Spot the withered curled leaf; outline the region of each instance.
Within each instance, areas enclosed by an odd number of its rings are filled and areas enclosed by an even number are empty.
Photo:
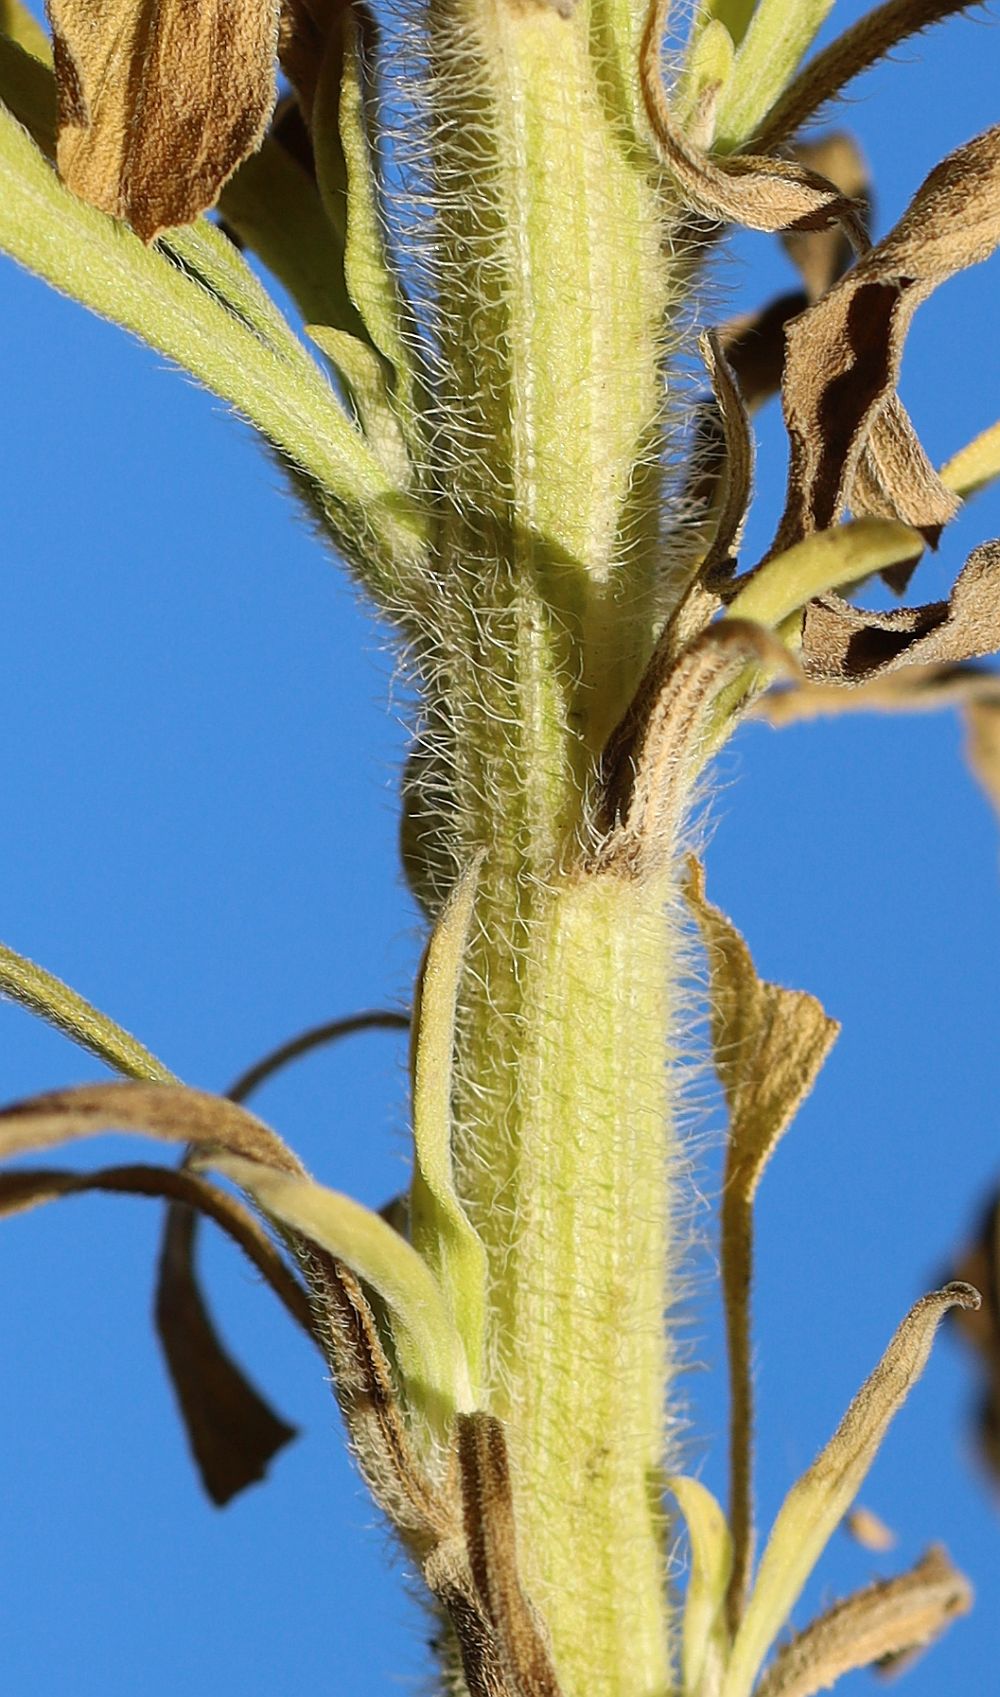
[[[971,768],[989,799],[1000,815],[1000,678],[997,678],[997,694],[991,699],[972,700],[966,711],[966,724],[967,728],[966,751]]]
[[[260,142],[275,103],[278,0],[49,0],[58,96],[58,168],[65,183],[78,197],[127,222],[145,242],[167,227],[190,222],[215,201],[223,184]]]
[[[730,1527],[733,1539],[733,1563],[729,1592],[730,1625],[737,1625],[749,1576],[753,1530],[751,1461],[753,1428],[750,1305],[753,1259],[753,1201],[763,1170],[815,1080],[841,1027],[811,994],[786,989],[759,978],[744,939],[720,909],[706,899],[703,867],[692,857],[688,860],[685,894],[702,934],[711,971],[711,1032],[713,1057],[729,1110],[721,1228],[721,1261],[730,1379]]]
[[[946,665],[994,652],[1000,645],[1000,541],[992,541],[974,549],[946,601],[880,612],[857,608],[834,594],[809,602],[803,618],[801,659],[806,676],[819,682],[849,685],[868,683],[911,665]]]
[[[785,1645],[757,1688],[756,1697],[808,1697],[831,1686],[846,1672],[925,1649],[954,1619],[968,1612],[972,1603],[972,1589],[941,1548],[933,1546],[911,1570],[890,1580],[878,1581],[834,1606]]]
[[[976,1418],[976,1436],[980,1455],[995,1484],[1000,1486],[1000,1193],[994,1193],[986,1204],[975,1239],[960,1258],[955,1273],[956,1277],[973,1283],[982,1292],[983,1301],[980,1309],[959,1311],[956,1315],[956,1324],[964,1339],[976,1353],[981,1371],[981,1385]]]
[[[955,664],[913,664],[887,674],[880,673],[847,689],[842,684],[804,681],[768,692],[752,709],[753,715],[779,727],[828,715],[872,711],[900,713],[930,711],[957,704],[979,703],[985,709],[1000,702],[1000,674],[985,668]],[[998,802],[1000,806],[1000,786],[998,782]]]
[[[640,81],[646,112],[661,157],[677,183],[686,205],[697,215],[712,221],[732,222],[760,231],[819,230],[840,223],[857,246],[865,243],[857,206],[828,180],[792,161],[765,156],[732,154],[715,159],[689,139],[674,117],[663,82],[660,61],[661,45],[667,17],[668,0],[651,0],[640,50]]]
[[[858,214],[867,235],[870,213],[870,190],[868,169],[858,144],[850,134],[842,131],[830,131],[811,140],[796,142],[791,155],[799,165],[829,181],[858,207]],[[819,231],[788,230],[782,234],[782,244],[799,273],[810,302],[820,299],[845,271],[852,259],[852,248],[841,227],[836,225]]]
[[[991,255],[1000,239],[1000,130],[997,126],[955,151],[931,172],[902,219],[879,245],[787,328],[783,402],[791,449],[786,507],[771,552],[781,552],[812,531],[834,524],[847,507],[915,525],[933,542],[958,503],[928,463],[895,392],[906,332],[916,307],[944,280]]]

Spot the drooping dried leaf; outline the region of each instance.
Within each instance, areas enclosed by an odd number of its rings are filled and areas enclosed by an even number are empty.
[[[169,1227],[162,1249],[155,1304],[156,1326],[193,1454],[207,1493],[219,1507],[250,1485],[262,1479],[273,1456],[296,1435],[296,1429],[277,1416],[223,1346],[203,1300],[190,1255],[193,1215],[189,1207],[170,1210]]]
[[[974,1309],[980,1305],[979,1293],[967,1283],[955,1282],[919,1300],[902,1322],[875,1370],[857,1393],[831,1440],[786,1497],[767,1542],[747,1609],[736,1637],[720,1697],[749,1697],[767,1650],[785,1624],[806,1581],[828,1541],[861,1486],[893,1418],[923,1371],[940,1321],[951,1307]]]
[[[766,1164],[813,1085],[840,1029],[811,994],[784,989],[758,977],[746,942],[722,912],[705,898],[704,870],[693,856],[688,862],[685,892],[704,939],[711,976],[711,1032],[713,1057],[730,1113],[721,1216],[721,1262],[730,1380],[730,1524],[734,1549],[729,1594],[730,1626],[735,1627],[742,1611],[752,1555],[753,1527],[752,1475],[753,1403],[750,1306],[753,1269],[753,1199]]]
[[[190,1143],[205,1151],[225,1150],[286,1173],[302,1175],[303,1167],[279,1137],[247,1110],[223,1098],[179,1085],[122,1082],[78,1087],[34,1096],[0,1110],[0,1159],[111,1131],[142,1134],[173,1143]]]
[[[971,1245],[960,1258],[954,1274],[957,1278],[968,1281],[983,1293],[982,1306],[977,1310],[961,1310],[956,1316],[958,1329],[977,1355],[982,1377],[976,1424],[976,1435],[980,1454],[996,1485],[1000,1485],[1000,1195],[994,1194],[985,1207],[979,1229]]]
[[[189,1246],[175,1236],[164,1253],[157,1294],[156,1321],[179,1407],[205,1488],[212,1500],[221,1506],[248,1485],[262,1478],[273,1455],[296,1435],[296,1430],[275,1414],[225,1350],[204,1305],[190,1262]],[[142,1195],[179,1204],[171,1213],[178,1222],[195,1220],[195,1208],[213,1218],[252,1261],[314,1344],[318,1344],[306,1293],[255,1218],[232,1196],[184,1169],[124,1165],[87,1174],[58,1170],[23,1169],[0,1175],[0,1217],[64,1197],[94,1193]]]
[[[802,630],[802,665],[809,678],[819,682],[849,685],[867,683],[912,665],[948,665],[994,652],[1000,645],[1000,540],[975,548],[959,576],[948,600],[887,611],[865,611],[832,594],[810,602],[805,611]]]
[[[734,569],[752,495],[754,467],[754,442],[747,412],[736,377],[725,356],[719,334],[710,330],[699,339],[699,346],[708,370],[722,426],[725,458],[722,476],[722,500],[714,537],[702,565],[701,580],[710,589],[718,579],[730,578]]]
[[[893,47],[945,18],[970,9],[979,0],[885,0],[882,5],[867,13],[806,64],[803,70],[784,89],[758,129],[756,143],[763,151],[775,147],[797,133],[825,104],[839,94],[850,81],[884,57]]]
[[[930,711],[965,702],[1000,703],[1000,674],[983,668],[952,664],[914,664],[848,688],[839,683],[813,683],[805,681],[768,692],[754,707],[753,714],[778,727],[829,715],[867,711],[912,712]]]
[[[697,214],[712,221],[733,222],[761,231],[825,229],[832,224],[841,223],[856,244],[864,240],[855,205],[828,181],[792,162],[762,156],[731,155],[715,159],[691,142],[675,119],[663,82],[660,58],[669,0],[652,0],[640,50],[640,82],[647,115],[660,155],[679,187],[686,205]]]
[[[87,0],[49,0],[59,101],[58,166],[65,184],[83,200],[127,222],[145,242],[165,228],[191,221],[215,202],[223,183],[260,142],[275,103],[276,0]]]
[[[690,1545],[689,1566],[685,1590],[683,1620],[683,1690],[687,1693],[716,1689],[728,1648],[724,1609],[732,1568],[733,1555],[732,1542],[726,1518],[716,1499],[698,1479],[674,1475],[665,1482],[683,1514]]]
[[[845,1530],[862,1548],[875,1553],[885,1553],[894,1548],[898,1540],[896,1535],[876,1513],[863,1505],[858,1504],[844,1518],[843,1525]]]
[[[792,157],[805,169],[829,181],[858,207],[858,214],[867,236],[871,212],[870,181],[867,164],[854,137],[844,131],[832,131],[811,140],[798,142],[792,150]],[[783,246],[799,272],[810,301],[814,302],[827,292],[852,262],[853,250],[841,227],[834,226],[824,231],[787,231],[782,236]]]
[[[834,1606],[785,1646],[757,1688],[756,1697],[809,1697],[832,1686],[846,1672],[926,1649],[953,1620],[969,1612],[973,1598],[971,1587],[941,1547],[932,1547],[910,1571],[890,1580],[879,1581]]]
[[[783,402],[791,449],[786,508],[771,552],[781,552],[811,532],[834,524],[849,503],[864,500],[877,514],[916,524],[933,541],[956,508],[956,500],[929,465],[895,394],[905,335],[916,306],[951,275],[988,257],[1000,240],[1000,126],[955,151],[932,171],[897,226],[820,300],[787,326]],[[867,455],[860,492],[854,488],[860,462]]]
[[[516,1526],[506,1438],[502,1422],[483,1411],[457,1416],[456,1427],[468,1561],[482,1605],[495,1633],[500,1660],[518,1697],[559,1697],[559,1685],[535,1609],[522,1588],[518,1567]]]
[[[967,729],[966,752],[971,767],[993,805],[1000,814],[1000,699],[974,701],[967,709],[966,718]],[[1000,692],[1000,678],[997,683]]]
[[[805,292],[794,291],[776,298],[759,311],[732,319],[723,326],[720,335],[723,351],[736,376],[745,406],[750,413],[779,390],[784,360],[784,337],[786,324],[809,305]],[[801,236],[803,242],[825,239],[825,231]]]

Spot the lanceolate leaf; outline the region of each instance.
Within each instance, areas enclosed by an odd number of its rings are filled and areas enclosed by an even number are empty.
[[[730,152],[756,133],[760,122],[790,80],[833,4],[833,0],[759,0],[738,52],[730,84],[721,102],[715,142],[720,151]]]
[[[412,1060],[413,1084],[414,1170],[410,1201],[412,1242],[437,1276],[463,1342],[474,1389],[479,1390],[485,1338],[487,1265],[485,1248],[465,1212],[455,1186],[452,1158],[452,1114],[453,1056],[458,993],[473,917],[473,907],[480,866],[478,858],[459,880],[429,942],[418,985],[414,1019]]]
[[[116,0],[49,0],[59,101],[58,165],[68,188],[103,211],[126,221],[147,242],[164,227],[190,222],[215,201],[223,183],[261,140],[275,101],[277,0]]]
[[[973,1602],[971,1587],[942,1550],[934,1547],[908,1572],[887,1581],[878,1581],[830,1609],[784,1647],[758,1688],[755,1697],[809,1697],[830,1687],[846,1672],[926,1648],[953,1619],[968,1612]]]
[[[678,1503],[686,1525],[690,1547],[683,1616],[683,1687],[686,1697],[692,1697],[705,1686],[710,1690],[716,1686],[729,1648],[725,1617],[725,1600],[732,1570],[733,1554],[732,1541],[724,1513],[715,1498],[701,1482],[691,1477],[673,1476],[666,1481],[667,1487]]]
[[[748,1697],[768,1647],[782,1629],[815,1563],[863,1482],[888,1427],[925,1366],[938,1324],[950,1307],[978,1308],[980,1295],[968,1284],[953,1283],[919,1301],[902,1322],[877,1368],[856,1395],[835,1434],[808,1472],[794,1485],[778,1515],[760,1565],[748,1607],[738,1632],[721,1697]]]
[[[146,247],[128,231],[69,193],[14,118],[0,107],[0,247],[90,308],[122,325],[182,365],[251,420],[315,494],[347,550],[362,533],[377,545],[366,550],[367,565],[395,580],[393,564],[411,566],[422,550],[422,523],[349,421],[323,376],[301,348],[293,354],[294,339],[275,308],[236,253],[223,254],[219,232],[192,229],[175,234],[162,250]],[[20,53],[29,69],[35,63]]]
[[[175,1076],[149,1051],[126,1031],[52,974],[0,943],[0,997],[7,997],[44,1019],[118,1072],[133,1079],[164,1083],[177,1083]]]
[[[454,1410],[472,1405],[464,1353],[443,1293],[428,1265],[406,1241],[378,1215],[350,1198],[300,1175],[240,1157],[210,1155],[211,1165],[250,1193],[263,1209],[296,1237],[344,1262],[387,1306],[405,1399],[415,1414],[427,1421],[432,1432],[444,1437]]]

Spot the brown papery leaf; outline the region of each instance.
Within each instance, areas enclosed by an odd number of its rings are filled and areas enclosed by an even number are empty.
[[[857,1505],[845,1516],[843,1524],[845,1531],[863,1548],[874,1553],[885,1553],[894,1548],[898,1540],[896,1535],[873,1511],[862,1505]]]
[[[725,618],[707,626],[677,654],[670,626],[660,637],[631,704],[604,749],[601,760],[597,823],[607,834],[591,870],[638,878],[662,867],[663,856],[670,853],[678,820],[689,798],[691,779],[711,749],[707,746],[712,709],[721,692],[751,662],[770,672],[799,677],[799,667],[787,648],[765,627],[741,618]]]
[[[207,1493],[221,1507],[249,1485],[262,1480],[273,1455],[296,1436],[296,1429],[282,1420],[265,1401],[223,1346],[202,1298],[190,1252],[194,1215],[190,1209],[172,1208],[163,1245],[157,1287],[155,1314],[157,1329],[195,1461]]]
[[[791,155],[799,165],[829,181],[855,204],[867,236],[871,210],[868,168],[857,142],[847,132],[833,131],[812,140],[796,143]],[[789,231],[783,234],[782,243],[801,277],[810,301],[820,299],[852,262],[853,250],[840,226],[821,231]]]
[[[808,721],[822,716],[867,711],[904,712],[931,711],[961,703],[1000,704],[1000,674],[986,669],[955,664],[913,664],[886,675],[879,675],[846,689],[842,683],[812,683],[808,681],[771,691],[754,705],[752,715],[778,727]]]
[[[990,255],[1000,240],[1000,128],[991,129],[948,157],[930,174],[905,215],[888,236],[822,298],[788,326],[783,401],[791,451],[786,507],[771,553],[779,553],[812,532],[835,523],[849,503],[862,456],[868,454],[855,507],[918,525],[933,541],[958,504],[926,460],[895,393],[906,330],[916,306],[947,278]]]
[[[912,665],[946,665],[994,652],[1000,645],[1000,541],[992,541],[973,550],[947,601],[883,612],[858,609],[834,594],[808,603],[803,618],[801,660],[807,676],[817,681],[845,685],[864,683]]]
[[[277,0],[49,0],[58,95],[58,168],[65,183],[78,197],[127,222],[145,242],[169,226],[191,222],[215,201],[224,182],[261,141],[276,98]]]
[[[970,1611],[973,1598],[971,1587],[941,1547],[932,1547],[910,1571],[888,1581],[879,1581],[838,1604],[816,1620],[782,1649],[756,1691],[756,1697],[809,1697],[828,1688],[849,1671],[926,1648],[953,1620]]]
[[[730,1434],[731,1499],[729,1520],[734,1544],[734,1562],[729,1594],[731,1624],[735,1626],[741,1613],[752,1558],[753,1516],[751,1468],[753,1425],[750,1305],[753,1262],[753,1199],[765,1166],[812,1086],[840,1029],[811,994],[784,989],[758,977],[746,942],[725,915],[705,898],[704,868],[692,857],[688,860],[685,893],[703,936],[711,975],[711,1034],[714,1060],[730,1113],[722,1203],[721,1253],[731,1397]]]
[[[640,51],[640,82],[646,111],[661,157],[679,186],[686,207],[712,221],[737,223],[753,229],[771,232],[790,229],[821,230],[840,222],[855,245],[865,245],[857,207],[828,180],[789,161],[760,156],[729,155],[717,160],[692,143],[673,117],[662,79],[661,52],[670,0],[651,0]]]
[[[993,805],[1000,814],[1000,699],[972,702],[966,713],[967,731],[966,752],[971,767]],[[998,694],[1000,694],[1000,680],[998,680]]]
[[[23,1170],[0,1174],[0,1217],[64,1197],[93,1193],[140,1195],[173,1199],[174,1234],[165,1247],[157,1293],[156,1319],[178,1403],[206,1492],[220,1506],[246,1486],[262,1478],[273,1455],[297,1434],[272,1411],[222,1345],[202,1300],[189,1258],[189,1243],[180,1242],[185,1222],[194,1221],[196,1208],[215,1220],[249,1257],[314,1344],[318,1345],[307,1294],[252,1214],[228,1193],[186,1170],[136,1165],[107,1168],[90,1175],[58,1170]]]
[[[305,1169],[279,1137],[249,1111],[217,1096],[180,1085],[115,1082],[79,1087],[37,1095],[0,1110],[0,1158],[7,1158],[110,1131],[142,1134],[173,1143],[190,1143],[205,1151],[218,1149],[262,1163],[286,1173],[301,1175]]]

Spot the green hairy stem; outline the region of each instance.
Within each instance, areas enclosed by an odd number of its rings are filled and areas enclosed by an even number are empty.
[[[565,1697],[596,1691],[659,1694],[670,1684],[661,1493],[669,1361],[663,1319],[670,1286],[669,1172],[673,1138],[666,1066],[675,970],[665,880],[642,886],[585,872],[587,789],[596,758],[632,694],[662,612],[663,449],[671,198],[634,118],[634,64],[642,9],[598,3],[562,17],[554,8],[463,0],[430,9],[428,169],[437,210],[437,307],[444,375],[438,395],[442,489],[436,539],[442,622],[422,657],[428,734],[412,768],[411,811],[427,877],[440,897],[458,868],[485,849],[459,1011],[452,1141],[458,1191],[488,1251],[486,1404],[509,1423],[523,1584],[546,1620]]]

